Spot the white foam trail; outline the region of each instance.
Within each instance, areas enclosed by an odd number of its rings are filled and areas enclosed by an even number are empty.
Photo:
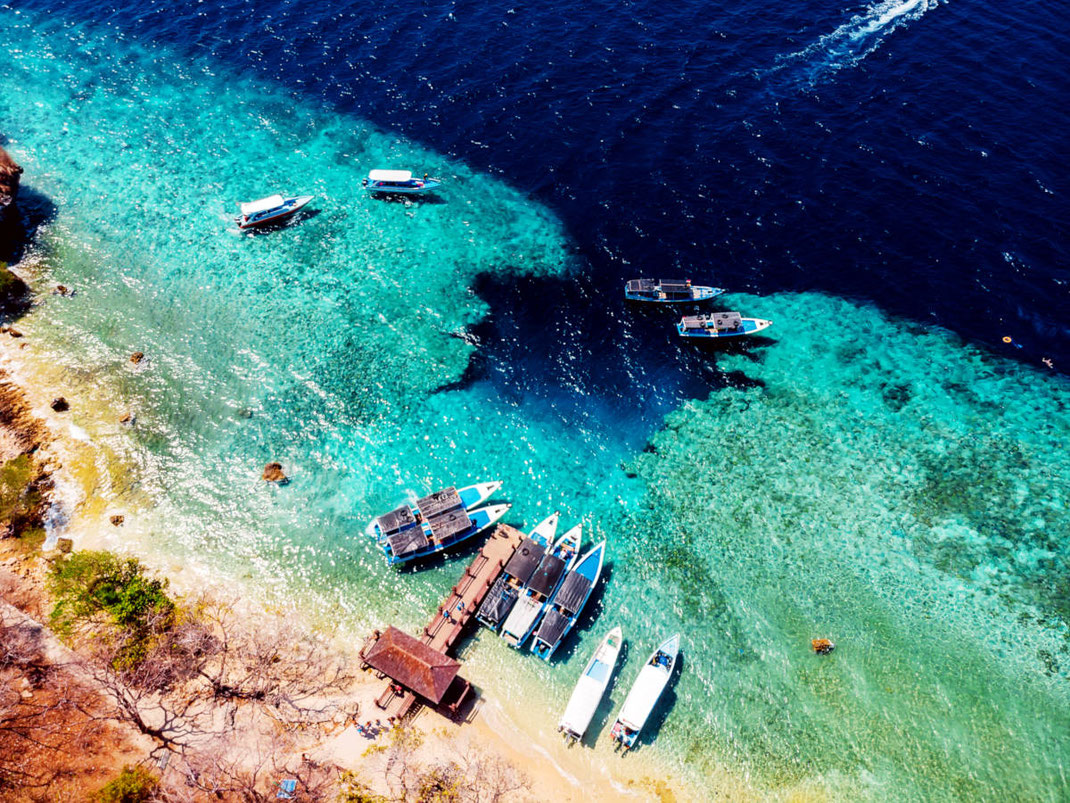
[[[856,65],[876,50],[889,34],[905,24],[920,19],[926,12],[940,5],[940,0],[883,0],[872,4],[835,29],[799,51],[780,57],[777,64],[770,72],[777,72],[789,66],[802,63],[806,66],[801,77],[811,82],[818,80],[836,71]]]

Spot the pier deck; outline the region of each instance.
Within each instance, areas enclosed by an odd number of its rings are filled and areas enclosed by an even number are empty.
[[[436,653],[448,656],[472,620],[482,600],[520,544],[524,537],[521,532],[507,525],[499,524],[440,605],[432,619],[417,638]],[[399,719],[407,715],[420,699],[391,677],[391,681],[376,703],[387,714]],[[462,678],[456,678],[455,684],[464,684],[464,689],[452,689],[452,695],[458,699],[453,705],[444,700],[431,701],[453,710],[459,707],[471,688]],[[375,644],[380,635],[377,631],[361,651],[362,659]],[[390,678],[389,673],[379,669],[380,675]]]

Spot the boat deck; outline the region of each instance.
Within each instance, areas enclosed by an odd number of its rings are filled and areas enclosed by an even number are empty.
[[[431,620],[417,637],[429,647],[445,654],[450,653],[467,628],[488,591],[501,574],[503,569],[519,548],[525,536],[521,532],[507,525],[499,524],[440,605]],[[412,713],[421,700],[409,691],[396,692],[396,684],[391,682],[376,701],[377,706],[383,710],[385,716],[394,716],[400,719]],[[377,636],[373,636],[365,645],[362,655],[367,651]]]

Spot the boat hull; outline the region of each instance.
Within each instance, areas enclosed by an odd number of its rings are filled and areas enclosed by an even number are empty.
[[[713,329],[699,329],[685,330],[682,323],[677,325],[678,334],[682,337],[698,339],[720,339],[740,337],[752,335],[769,327],[772,322],[767,320],[748,318],[743,318],[740,327],[734,330],[719,332]]]
[[[433,543],[427,547],[401,557],[393,555],[388,544],[380,544],[388,563],[392,565],[400,565],[441,553],[468,540],[491,526],[501,519],[509,508],[509,504],[467,511],[472,523],[470,527],[445,541]],[[426,524],[422,524],[425,534],[430,535],[430,529]]]
[[[409,194],[416,195],[433,192],[441,188],[441,182],[434,179],[415,180],[412,185],[392,184],[388,182],[380,182],[365,180],[364,189],[371,194],[400,194],[405,195]]]
[[[539,637],[544,628],[536,632],[531,648],[532,652],[542,660],[548,662],[558,647],[575,625],[596,587],[604,564],[605,541],[594,548],[577,563],[575,573],[590,580],[590,584],[574,612],[554,611],[560,616],[568,614],[566,623],[560,633],[555,634],[549,642]],[[550,600],[549,607],[553,611],[556,597],[555,592],[555,598]],[[589,564],[594,566],[593,571],[588,568]],[[558,591],[565,586],[564,580]],[[547,613],[546,620],[550,619],[551,615]]]
[[[557,590],[575,563],[582,534],[582,525],[578,525],[565,533],[557,542],[548,557],[555,556],[567,562],[562,572],[545,595],[537,594],[529,587],[522,592],[502,627],[501,636],[506,642],[517,649],[521,649],[526,641],[531,636]]]
[[[287,200],[290,205],[276,213],[263,217],[247,220],[242,217],[235,219],[239,229],[244,230],[269,227],[278,225],[293,217],[311,201],[314,196],[299,196]]]
[[[625,290],[625,296],[627,300],[644,303],[671,304],[700,302],[712,299],[725,293],[726,289],[704,286],[692,286],[692,298],[660,298]]]
[[[467,510],[474,509],[483,503],[504,484],[500,480],[483,483],[479,483],[462,488],[457,491],[463,507]],[[374,518],[365,529],[365,534],[378,539],[381,535],[377,522]],[[415,516],[418,512],[416,506],[410,503],[409,506]]]
[[[558,730],[569,740],[580,741],[586,732],[607,689],[617,663],[623,642],[621,627],[615,627],[606,635],[589,660],[581,675],[559,722]]]
[[[635,744],[641,731],[668,684],[674,671],[679,652],[679,635],[677,634],[664,641],[651,655],[640,671],[622,706],[611,732],[613,740],[626,750],[631,749]]]

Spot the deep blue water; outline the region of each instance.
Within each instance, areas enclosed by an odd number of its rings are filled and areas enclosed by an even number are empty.
[[[1062,372],[1070,365],[1067,168],[1070,164],[1070,45],[1066,18],[1057,6],[1035,2],[1007,4],[894,0],[874,4],[641,2],[556,4],[418,3],[336,4],[203,2],[180,11],[158,2],[59,2],[12,3],[106,25],[132,38],[168,43],[285,85],[296,93],[366,118],[500,176],[557,210],[588,264],[592,284],[641,274],[714,274],[720,283],[746,291],[820,290],[874,301],[894,314],[936,323],[1034,364],[1047,357]]]

